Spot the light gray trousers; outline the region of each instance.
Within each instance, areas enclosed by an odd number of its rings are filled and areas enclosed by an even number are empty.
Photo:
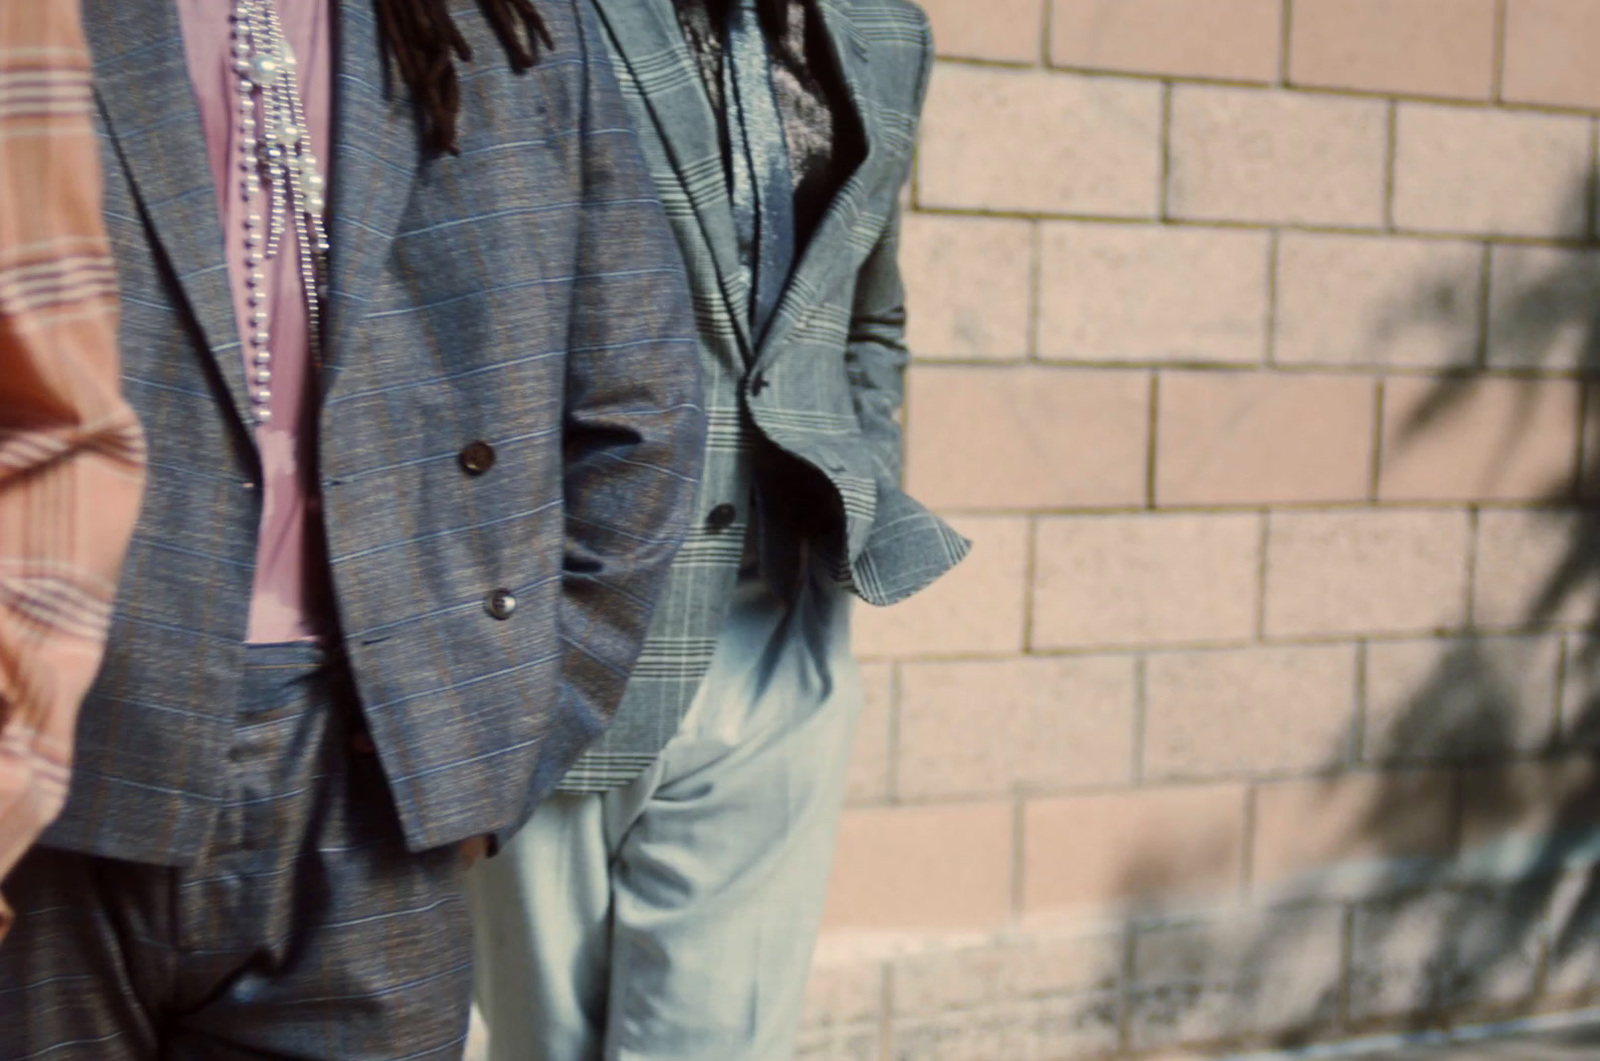
[[[477,958],[477,1000],[489,1028],[492,1061],[787,1061],[793,1051],[829,875],[861,689],[849,642],[849,597],[819,576],[788,606],[756,580],[742,581],[707,675],[679,731],[650,770],[629,786],[601,795],[559,795],[543,804],[509,848],[474,871],[472,886]]]

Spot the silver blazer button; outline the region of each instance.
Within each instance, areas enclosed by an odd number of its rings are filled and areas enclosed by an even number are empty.
[[[489,594],[485,602],[485,609],[492,618],[499,620],[505,620],[510,618],[516,609],[517,602],[515,596],[508,590],[502,588],[495,590]]]

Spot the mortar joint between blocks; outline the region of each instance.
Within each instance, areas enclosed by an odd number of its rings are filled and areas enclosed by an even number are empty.
[[[1508,28],[1508,0],[1495,0],[1492,68],[1491,73],[1491,100],[1496,104],[1504,103],[1504,73]]]
[[[1293,0],[1282,0],[1280,16],[1279,57],[1277,86],[1288,89],[1291,85],[1291,62],[1293,11]]]

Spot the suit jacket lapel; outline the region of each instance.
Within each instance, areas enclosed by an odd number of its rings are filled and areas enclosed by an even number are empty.
[[[324,332],[325,392],[330,389],[340,368],[339,354],[349,346],[373,298],[376,283],[397,233],[421,163],[421,142],[410,96],[399,76],[387,77],[371,0],[340,0],[338,11],[336,59],[334,71],[334,158],[330,179],[330,273]]]
[[[626,67],[619,76],[631,76],[638,86],[679,181],[691,203],[714,264],[720,286],[745,348],[749,350],[748,285],[742,271],[728,192],[717,120],[668,0],[594,0]]]
[[[85,31],[93,52],[97,100],[115,150],[198,327],[200,339],[217,366],[236,413],[243,418],[250,406],[224,248],[220,215],[203,129],[188,71],[179,16],[173,0],[85,0]]]
[[[854,113],[839,116],[841,121],[855,123],[863,138],[865,152],[859,164],[837,191],[806,245],[793,272],[778,311],[758,353],[757,364],[763,367],[785,347],[789,336],[828,287],[829,275],[848,260],[842,250],[852,238],[858,223],[863,196],[887,157],[882,130],[872,99],[864,86],[869,77],[869,46],[848,12],[849,0],[816,0],[815,6],[825,26],[835,66],[844,82]]]

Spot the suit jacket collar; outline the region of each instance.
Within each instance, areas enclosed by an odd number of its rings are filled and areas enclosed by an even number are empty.
[[[243,419],[250,407],[214,183],[205,146],[205,136],[188,71],[179,15],[173,0],[85,0],[85,27],[94,57],[98,101],[109,133],[159,246],[158,252],[169,262],[208,354],[213,358],[237,414]],[[385,83],[371,3],[342,0],[336,4],[334,91],[334,161],[331,171],[331,271],[323,337],[330,387],[337,357],[359,322],[398,229],[420,164],[420,143],[407,92]]]
[[[879,156],[869,95],[865,89],[869,49],[850,16],[850,0],[814,0],[855,112],[839,118],[856,124],[863,134],[867,153],[853,175],[839,188],[797,264],[778,311],[758,351],[751,351],[748,284],[743,276],[727,187],[717,119],[703,91],[682,92],[685,82],[700,88],[700,77],[673,12],[671,0],[594,0],[633,79],[638,85],[680,183],[690,199],[717,273],[716,278],[747,354],[759,362],[779,348],[818,291],[824,289],[827,271],[839,267],[842,257],[838,251],[852,224],[869,165],[876,165]]]
[[[669,0],[594,0],[632,79],[636,82],[680,183],[687,194],[714,264],[715,278],[696,277],[697,284],[711,279],[720,289],[746,349],[751,342],[748,315],[748,284],[742,272],[724,168],[718,120],[708,99]],[[696,91],[681,91],[687,83]]]
[[[853,0],[814,0],[826,28],[835,68],[842,78],[854,112],[838,116],[841,122],[854,122],[864,144],[863,158],[836,192],[802,252],[756,359],[758,366],[765,366],[784,349],[791,333],[830,287],[830,274],[856,260],[842,251],[849,243],[865,195],[885,157],[873,96],[868,92],[870,51],[852,15]]]
[[[202,124],[190,81],[178,11],[172,0],[85,0],[84,25],[93,56],[97,100],[109,136],[158,245],[177,282],[208,355],[212,357],[237,414],[243,418],[250,405],[224,249],[222,229]]]

